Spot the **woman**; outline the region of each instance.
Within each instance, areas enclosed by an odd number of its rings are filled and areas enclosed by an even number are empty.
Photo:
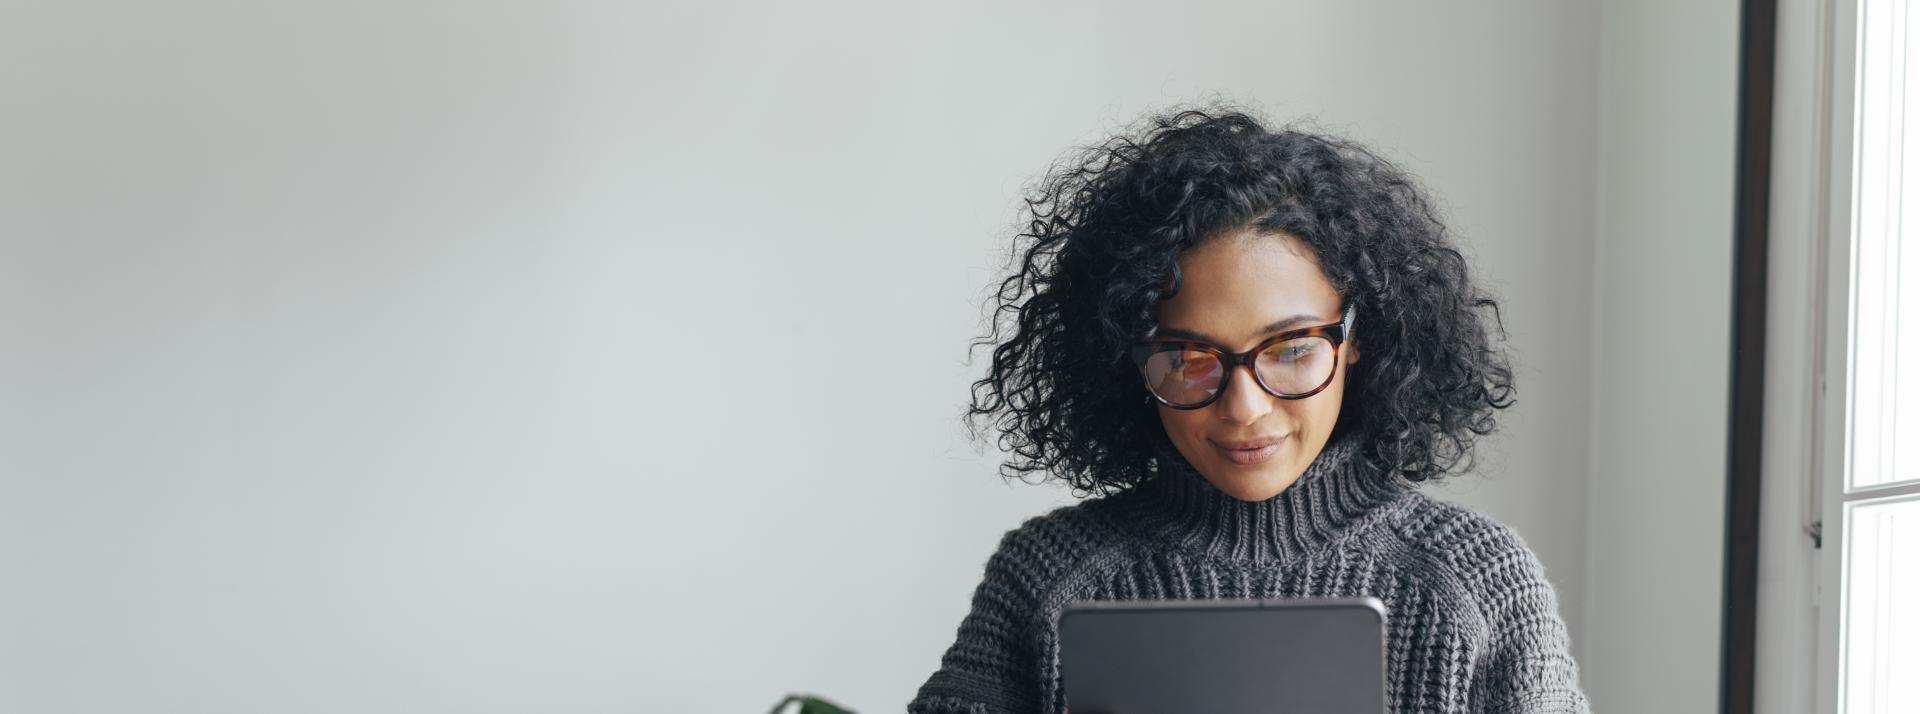
[[[1270,130],[1244,111],[1192,109],[1154,116],[1137,136],[1121,135],[1055,168],[1027,201],[1031,218],[1018,270],[1001,284],[997,311],[1017,314],[1015,331],[996,347],[990,374],[976,383],[967,418],[990,414],[1018,458],[1002,468],[1008,476],[1041,470],[1072,486],[1082,501],[1027,520],[1000,539],[953,642],[908,707],[910,714],[1063,712],[1054,619],[1069,601],[1372,595],[1387,605],[1389,703],[1396,712],[1587,712],[1555,594],[1535,556],[1514,530],[1479,513],[1426,496],[1415,485],[1471,469],[1474,440],[1494,430],[1496,412],[1512,404],[1512,373],[1494,338],[1504,336],[1495,302],[1480,291],[1422,191],[1402,170],[1353,142],[1297,130]]]

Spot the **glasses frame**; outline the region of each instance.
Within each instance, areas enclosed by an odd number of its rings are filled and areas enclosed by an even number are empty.
[[[1329,386],[1339,371],[1340,351],[1351,334],[1356,306],[1350,303],[1345,308],[1340,322],[1294,329],[1278,333],[1265,339],[1248,351],[1235,353],[1205,342],[1185,339],[1149,339],[1135,342],[1130,351],[1133,362],[1151,399],[1172,409],[1189,410],[1204,408],[1216,401],[1227,392],[1233,371],[1244,364],[1263,391],[1277,398],[1289,400],[1305,399],[1319,393]],[[1253,357],[1276,343],[1305,337],[1320,337],[1332,342],[1335,352],[1335,364],[1323,382],[1310,391],[1294,394],[1279,392],[1265,383],[1255,368]],[[1218,389],[1204,401],[1189,405],[1175,404],[1164,399],[1153,390],[1146,372],[1146,361],[1171,345],[1208,352],[1216,356],[1224,366]]]

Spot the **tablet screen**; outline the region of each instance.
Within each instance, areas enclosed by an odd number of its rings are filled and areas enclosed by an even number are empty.
[[[1377,598],[1344,598],[1106,601],[1073,603],[1064,608],[1058,622],[1063,686],[1071,714],[1382,714],[1386,709],[1385,678],[1384,607]]]

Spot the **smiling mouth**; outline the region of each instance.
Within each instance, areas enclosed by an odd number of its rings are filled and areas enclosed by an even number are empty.
[[[1227,460],[1238,465],[1252,465],[1265,462],[1272,459],[1286,439],[1282,438],[1271,438],[1242,442],[1233,442],[1237,445],[1255,444],[1258,448],[1235,448],[1219,442],[1213,442],[1216,447]]]
[[[1285,441],[1286,435],[1276,437],[1266,437],[1249,440],[1228,442],[1214,441],[1216,445],[1222,448],[1233,450],[1256,450]]]

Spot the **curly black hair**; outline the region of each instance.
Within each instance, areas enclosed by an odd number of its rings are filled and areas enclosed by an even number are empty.
[[[1493,340],[1507,338],[1496,301],[1476,285],[1427,195],[1404,170],[1354,141],[1290,124],[1273,131],[1248,110],[1216,104],[1157,111],[1106,142],[1067,153],[1023,198],[1025,230],[1013,244],[1011,274],[998,285],[989,334],[969,346],[996,344],[990,374],[972,383],[972,399],[963,416],[977,445],[982,438],[975,417],[994,416],[1002,446],[1018,456],[1000,467],[1009,480],[1039,470],[1071,485],[1076,495],[1117,492],[1147,479],[1157,443],[1168,439],[1127,348],[1155,327],[1155,306],[1179,291],[1178,256],[1209,241],[1244,231],[1290,235],[1312,249],[1330,283],[1355,307],[1356,338],[1366,356],[1352,367],[1336,434],[1357,429],[1362,441],[1358,452],[1380,477],[1424,481],[1472,468],[1474,441],[1495,429],[1495,410],[1510,407],[1514,389],[1507,355]],[[1004,313],[1015,315],[1010,338],[1000,341]]]

